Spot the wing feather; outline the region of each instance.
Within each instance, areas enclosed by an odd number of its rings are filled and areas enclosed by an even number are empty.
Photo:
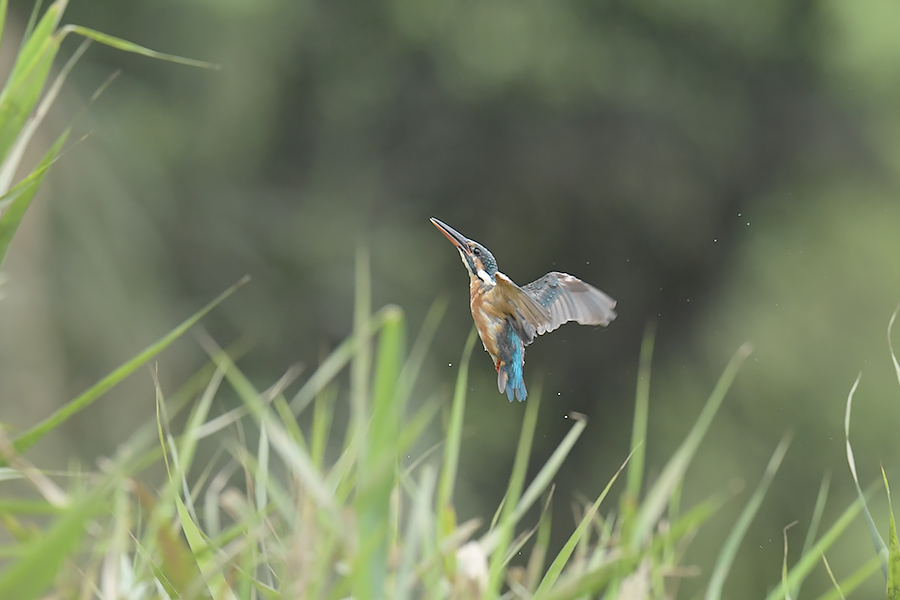
[[[536,331],[539,335],[553,331],[568,321],[574,321],[584,325],[608,325],[616,316],[614,309],[616,302],[606,294],[594,287],[571,275],[558,272],[551,272],[537,280],[520,288],[539,305],[548,310],[545,314],[547,318],[536,325]]]
[[[500,293],[497,297],[502,298],[506,304],[502,308],[503,312],[513,318],[513,321],[524,344],[530,344],[543,326],[551,320],[550,310],[541,304],[538,300],[514,283],[511,279],[501,272],[497,272],[495,276],[496,286]]]

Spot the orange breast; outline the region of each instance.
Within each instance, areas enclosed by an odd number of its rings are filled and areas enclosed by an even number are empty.
[[[475,324],[484,346],[496,363],[499,351],[497,342],[505,324],[505,315],[495,307],[496,302],[492,302],[492,294],[495,288],[489,288],[480,279],[472,278],[470,285],[470,307]]]

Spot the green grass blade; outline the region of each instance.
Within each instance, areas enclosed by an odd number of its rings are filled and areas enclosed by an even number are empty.
[[[722,591],[728,574],[741,543],[753,520],[772,481],[780,466],[790,443],[790,436],[786,435],[775,449],[761,480],[728,536],[721,550],[712,572],[705,596],[706,600],[719,600],[722,596]]]
[[[22,158],[32,138],[52,106],[63,86],[67,77],[78,61],[82,57],[90,43],[87,39],[75,51],[54,79],[53,83],[45,93],[33,114],[27,119],[10,149],[0,168],[0,191],[4,191],[9,189]]]
[[[900,545],[898,541],[895,523],[892,508],[890,490],[886,474],[882,466],[882,474],[885,488],[887,495],[889,514],[889,554],[888,563],[887,596],[887,600],[900,600]]]
[[[283,488],[278,478],[274,478],[260,472],[263,467],[257,457],[252,454],[247,447],[238,442],[233,442],[227,445],[228,451],[234,456],[244,471],[248,481],[253,480],[255,485],[259,482],[264,482],[266,486],[266,495],[267,505],[260,507],[250,502],[249,498],[242,498],[242,507],[246,507],[247,515],[252,519],[243,518],[235,524],[235,528],[220,535],[218,539],[224,544],[243,535],[254,526],[264,526],[264,520],[270,513],[279,512],[283,519],[284,526],[291,527],[296,523],[298,516],[297,502],[288,491]]]
[[[305,437],[282,392],[296,377],[300,371],[300,367],[294,366],[273,386],[264,392],[265,397],[272,398],[272,405],[286,431],[295,442],[303,447],[310,448],[307,443]]]
[[[631,455],[629,455],[606,485],[601,493],[586,513],[573,533],[559,552],[543,577],[535,594],[536,596],[543,592],[549,592],[553,587],[580,541],[588,530],[601,504],[622,471],[631,459]]]
[[[60,40],[70,33],[76,34],[119,50],[169,62],[195,67],[219,70],[222,66],[209,62],[201,61],[155,51],[139,45],[105,33],[81,26],[73,25],[66,25],[60,29],[59,36]]]
[[[900,363],[897,358],[892,343],[892,329],[899,312],[900,312],[900,304],[898,304],[889,321],[887,332],[889,350],[897,379],[900,385]]]
[[[376,356],[372,398],[372,425],[371,448],[376,451],[392,450],[391,445],[395,439],[404,407],[402,403],[397,401],[401,373],[404,367],[405,347],[405,318],[402,310],[396,306],[390,306],[387,312],[384,325],[380,334],[378,349]]]
[[[404,365],[405,345],[405,320],[401,310],[394,306],[387,316],[380,336],[376,355],[372,399],[372,415],[363,442],[360,457],[357,492],[355,505],[360,548],[368,550],[353,571],[353,596],[360,599],[384,597],[388,566],[388,529],[391,493],[394,485],[401,421],[404,410],[403,399],[398,397],[400,376]]]
[[[321,471],[324,467],[324,461],[326,448],[331,431],[334,413],[334,407],[337,396],[337,386],[331,386],[325,388],[316,398],[313,409],[312,430],[310,437],[310,455],[314,463]]]
[[[560,467],[587,426],[587,417],[578,413],[573,412],[569,415],[574,423],[572,427],[525,491],[522,496],[513,514],[514,523],[518,522],[551,484]]]
[[[5,24],[5,20],[7,12],[8,4],[7,0],[0,0],[0,43],[2,40]]]
[[[676,487],[669,502],[667,513],[667,518],[669,522],[675,522],[679,517],[681,509],[681,504],[683,489],[683,482]],[[661,559],[664,564],[669,564],[673,565],[677,563],[679,554],[679,549],[672,545],[664,547],[661,555]]]
[[[193,402],[197,395],[207,388],[212,378],[219,377],[217,366],[212,360],[201,368],[166,401],[166,410],[173,419]],[[135,432],[129,441],[132,448],[136,451],[146,447],[149,443],[154,443],[158,435],[156,422],[149,422]],[[239,419],[246,409],[242,406],[226,413],[220,417],[206,421],[200,434],[202,438],[217,431],[216,425],[217,421],[225,421],[229,419],[229,414],[233,415],[240,411],[240,415],[234,416],[233,420]],[[227,349],[232,360],[236,360],[244,355],[249,348],[245,340],[241,340]],[[157,452],[157,448],[153,448],[152,452]],[[144,460],[153,460],[149,456]],[[228,425],[222,423],[221,428]]]
[[[31,600],[43,596],[56,579],[59,571],[67,557],[78,549],[89,523],[96,515],[109,510],[107,497],[110,486],[106,483],[98,486],[88,495],[65,509],[54,522],[46,527],[41,534],[25,544],[16,560],[0,573],[0,598],[14,598],[18,600]]]
[[[179,461],[176,477],[180,479],[189,472],[198,446],[203,425],[207,420],[211,407],[224,375],[222,371],[217,370],[197,403],[193,406],[184,429],[184,435],[180,438],[178,451]]]
[[[13,514],[27,516],[53,514],[59,514],[62,509],[44,500],[12,499],[4,498],[0,500],[0,514]]]
[[[304,447],[296,442],[277,420],[269,417],[270,413],[259,397],[259,393],[231,360],[227,353],[218,348],[210,338],[200,339],[204,347],[218,367],[226,373],[227,380],[258,422],[266,421],[268,435],[272,446],[303,487],[306,493],[316,501],[322,516],[330,519],[333,524],[341,522],[338,508],[332,491],[315,465]]]
[[[457,474],[461,443],[468,383],[468,374],[470,359],[477,338],[476,331],[473,327],[465,344],[460,363],[453,397],[450,420],[445,438],[443,460],[438,489],[436,508],[439,516],[448,510],[452,510],[451,502]]]
[[[509,490],[508,491],[508,487],[498,507],[492,517],[489,527],[489,532],[495,529],[502,513],[508,497]]]
[[[37,168],[41,172],[22,188],[20,192],[0,216],[0,266],[2,264],[11,242],[25,213],[38,190],[46,173],[46,168],[54,161],[68,137],[68,130],[62,134],[45,154]]]
[[[783,551],[782,574],[782,587],[786,590],[790,590],[790,587],[787,582],[788,574],[788,570],[787,566],[789,553],[788,537],[787,533],[790,528],[797,524],[796,520],[783,528]],[[792,600],[790,594],[786,591],[785,596],[786,600]]]
[[[24,433],[14,439],[14,448],[20,454],[35,444],[47,434],[78,412],[89,406],[100,397],[159,353],[181,336],[204,316],[227,298],[248,281],[250,277],[244,277],[192,316],[134,357],[117,368],[89,389],[63,406],[48,417]]]
[[[681,481],[689,465],[737,373],[742,363],[751,352],[751,346],[745,343],[737,351],[725,369],[700,414],[695,424],[681,445],[664,468],[655,484],[649,491],[635,518],[637,518],[629,540],[631,548],[637,548],[650,533],[665,509],[673,492]]]
[[[887,567],[888,549],[880,535],[869,510],[858,478],[854,456],[849,438],[850,430],[850,422],[852,403],[855,393],[861,380],[861,372],[852,386],[847,399],[844,425],[846,454],[851,474],[857,493],[858,499],[863,511],[872,541],[878,554],[882,557],[884,577],[888,577]]]
[[[521,554],[522,549],[534,535],[538,531],[540,523],[544,516],[544,512],[542,511],[538,518],[538,523],[529,530],[523,532],[516,537],[512,542],[504,558],[503,565],[503,569],[507,569],[511,560],[517,555]]]
[[[539,527],[536,541],[528,561],[526,572],[525,586],[528,591],[534,594],[541,581],[550,542],[551,529],[552,523],[552,513],[550,509],[550,501],[548,500],[546,509],[539,523]],[[552,495],[553,489],[551,488],[550,494]]]
[[[505,556],[513,536],[514,518],[515,509],[523,489],[536,425],[541,396],[541,391],[539,387],[529,399],[526,406],[521,433],[507,490],[506,499],[497,527],[499,536],[496,546],[490,557],[488,586],[483,597],[490,600],[498,597],[504,574],[503,565]]]
[[[716,493],[710,498],[702,502],[673,523],[667,533],[657,536],[645,552],[628,552],[595,566],[587,571],[569,576],[559,582],[545,593],[535,594],[534,600],[573,600],[582,598],[593,597],[608,587],[610,583],[616,581],[630,573],[651,553],[657,553],[665,547],[691,534],[716,513],[722,505],[733,493],[727,491]],[[614,591],[609,597],[617,597]]]
[[[837,539],[858,515],[862,505],[861,501],[857,500],[850,505],[812,548],[810,552],[801,557],[788,574],[786,585],[788,589],[792,589],[810,573],[826,550],[832,546]],[[784,583],[780,583],[767,595],[766,600],[781,600],[786,598],[786,589]]]
[[[435,477],[432,468],[427,465],[422,470],[418,487],[412,495],[412,509],[406,529],[405,542],[396,575],[396,588],[393,597],[397,600],[407,600],[412,597],[413,585],[415,573],[416,557],[420,554],[424,554],[434,547],[434,539],[430,532],[434,530],[434,514],[430,508],[435,485]]]
[[[398,387],[397,396],[400,401],[406,402],[413,389],[439,325],[447,308],[447,300],[441,299],[432,304],[404,365]]]
[[[398,454],[402,455],[410,449],[416,442],[420,441],[423,435],[440,410],[437,402],[430,401],[425,403],[410,417],[405,417],[404,421],[404,425],[398,437],[397,444]]]
[[[35,106],[48,77],[50,69],[59,47],[52,34],[56,27],[66,4],[65,0],[58,0],[47,9],[32,33],[24,43],[0,96],[0,162],[5,162],[7,155],[18,137],[26,120]]]
[[[45,172],[61,159],[65,152],[59,151],[55,157],[47,163],[35,167],[30,173],[20,180],[7,191],[0,196],[0,215],[6,209],[18,198],[23,194],[29,191],[33,182],[43,176]],[[68,134],[71,129],[67,129],[63,134]]]
[[[350,435],[346,441],[360,443],[364,440],[369,415],[368,392],[371,365],[370,326],[371,300],[371,274],[368,254],[361,248],[357,250],[353,335],[356,341],[355,352],[350,368],[350,377],[351,421],[349,427]]]
[[[331,383],[338,374],[355,356],[358,350],[357,345],[358,335],[353,334],[343,341],[322,363],[309,379],[294,396],[290,402],[290,409],[298,416],[316,397],[325,387]],[[368,330],[369,335],[373,335],[379,331],[383,325],[387,311],[383,309],[374,314],[369,321]]]
[[[606,588],[614,580],[624,576],[631,571],[640,563],[641,556],[630,553],[624,556],[612,559],[576,577],[568,579],[557,584],[545,593],[538,593],[534,595],[535,600],[574,600],[580,598],[587,598]]]
[[[809,553],[815,541],[826,503],[829,487],[830,489],[830,474],[826,474],[821,482],[809,528],[807,532],[801,552],[801,556]],[[797,586],[790,589],[790,596],[793,598],[798,598],[800,593],[802,582],[798,582]]]
[[[650,383],[653,351],[655,339],[655,329],[654,325],[647,325],[641,348],[636,393],[635,407],[631,443],[631,448],[635,450],[627,470],[626,487],[626,492],[623,496],[622,518],[626,523],[629,519],[627,513],[633,511],[640,496],[646,447],[643,443],[646,439],[649,408],[649,389]]]
[[[39,60],[45,45],[56,29],[68,4],[68,0],[58,0],[49,6],[42,16],[38,17],[40,2],[35,3],[35,10],[31,13],[26,30],[26,35],[19,50],[16,63],[13,68],[8,81],[19,80],[26,76],[30,68]]]
[[[23,38],[20,44],[20,52],[21,50],[21,46],[27,41],[35,27],[43,3],[42,0],[36,0],[34,3],[24,30],[23,33]]]
[[[586,417],[577,413],[570,414],[574,423],[572,427],[525,491],[516,507],[512,517],[513,526],[518,523],[525,514],[551,484],[554,477],[567,456],[587,425]],[[487,535],[481,542],[487,552],[491,552],[498,539],[499,532],[495,530]]]
[[[837,587],[819,597],[818,600],[844,600],[846,594],[852,594],[857,588],[874,574],[879,571],[882,564],[882,560],[878,555],[873,556],[853,573],[841,581],[837,583]]]
[[[176,496],[175,501],[181,526],[200,571],[203,575],[211,597],[224,600],[236,600],[236,599],[221,570],[216,563],[215,558],[201,531],[197,526],[180,497]]]
[[[173,472],[173,467],[170,463],[169,458],[171,451],[167,445],[167,440],[171,437],[170,430],[170,423],[165,406],[165,402],[155,369],[151,372],[154,384],[155,397],[156,419],[160,450],[163,456],[163,460],[166,472],[170,480],[170,485]]]
[[[822,560],[830,579],[834,587],[834,589],[839,595],[842,600],[846,600],[846,599],[839,585],[829,564],[825,555],[822,555]]]

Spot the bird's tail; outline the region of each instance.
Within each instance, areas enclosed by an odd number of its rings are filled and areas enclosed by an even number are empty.
[[[523,375],[523,356],[519,356],[510,363],[502,363],[498,370],[498,388],[501,393],[505,392],[510,402],[515,398],[520,402],[525,400],[527,396],[527,392]]]

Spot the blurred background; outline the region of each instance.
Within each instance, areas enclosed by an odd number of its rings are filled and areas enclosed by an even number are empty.
[[[436,391],[447,404],[464,342],[471,328],[465,272],[454,249],[427,220],[434,215],[493,250],[501,270],[522,285],[553,269],[573,273],[617,298],[619,318],[607,329],[567,325],[528,348],[526,382],[545,391],[533,464],[542,464],[570,426],[569,411],[587,413],[590,425],[557,480],[554,525],[558,546],[573,526],[572,504],[597,495],[628,454],[640,340],[648,323],[657,327],[647,452],[650,469],[659,468],[682,440],[733,352],[746,340],[755,346],[687,477],[684,506],[739,478],[747,487],[695,540],[686,562],[701,565],[701,576],[682,582],[684,597],[701,588],[721,543],[783,433],[793,431],[793,445],[738,555],[725,595],[755,599],[780,581],[784,526],[799,552],[823,475],[832,474],[825,526],[853,500],[841,429],[847,392],[862,371],[851,430],[862,482],[875,481],[882,461],[889,476],[900,482],[900,392],[888,353],[886,325],[900,298],[900,35],[900,5],[886,0],[751,3],[498,0],[422,1],[134,0],[126,3],[73,0],[64,19],[162,51],[221,64],[221,71],[192,69],[92,46],[68,82],[64,109],[47,129],[48,140],[74,118],[77,135],[89,134],[54,167],[4,263],[0,324],[0,420],[22,428],[34,423],[171,328],[246,273],[253,281],[203,323],[222,345],[247,337],[255,343],[240,365],[264,388],[297,361],[312,369],[352,328],[354,254],[360,246],[371,252],[374,304],[397,303],[407,311],[413,336],[436,298],[449,301],[418,391],[420,402]],[[505,488],[524,407],[497,394],[494,369],[478,345],[472,364],[458,517],[491,516]],[[154,412],[152,380],[147,372],[116,389],[29,455],[40,465],[61,467],[109,453]],[[158,359],[163,388],[171,392],[204,362],[198,344],[188,336]],[[827,556],[839,580],[875,551],[860,520]],[[12,0],[2,56],[16,49],[12,30],[24,28],[32,2]],[[90,96],[118,68],[122,76],[90,107]],[[887,529],[887,510],[877,499],[871,508]],[[883,594],[883,580],[875,576],[867,592]],[[823,570],[808,588],[829,586]],[[78,44],[67,39],[63,56]]]

